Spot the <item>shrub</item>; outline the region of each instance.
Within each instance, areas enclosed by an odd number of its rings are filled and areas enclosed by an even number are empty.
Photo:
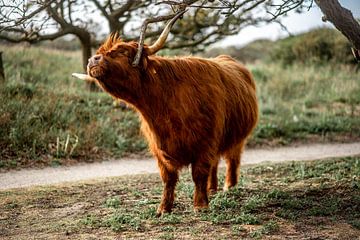
[[[306,63],[320,63],[329,62],[350,64],[355,62],[350,49],[351,45],[343,35],[339,32],[337,30],[325,28],[319,28],[306,33],[291,37],[286,38],[277,42],[274,48],[271,52],[270,57],[271,61],[280,61],[282,64],[287,65],[293,64],[297,62]]]

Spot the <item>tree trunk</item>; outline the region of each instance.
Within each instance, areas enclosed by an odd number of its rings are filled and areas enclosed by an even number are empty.
[[[5,76],[3,64],[2,57],[2,52],[0,52],[0,83],[6,82],[5,81]]]
[[[324,15],[323,21],[329,21],[340,31],[345,35],[348,40],[352,43],[354,47],[353,52],[355,57],[358,57],[357,60],[360,61],[360,25],[353,16],[351,11],[347,9],[342,7],[337,0],[316,0],[315,2],[319,7],[325,16]]]
[[[110,33],[114,33],[118,31],[119,31],[120,27],[119,29],[119,23],[116,19],[110,18],[107,20],[109,21],[109,25]]]
[[[85,35],[80,38],[82,49],[82,59],[83,69],[85,73],[87,71],[87,67],[88,59],[92,56],[91,49],[91,41],[90,34],[83,34]],[[93,82],[86,82],[87,86],[90,91],[98,91],[99,89],[95,83]]]

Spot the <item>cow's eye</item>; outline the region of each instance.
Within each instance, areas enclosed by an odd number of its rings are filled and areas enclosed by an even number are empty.
[[[129,56],[129,51],[125,49],[119,49],[118,52],[120,55]]]
[[[113,50],[109,52],[108,53],[107,55],[112,58],[120,57],[124,56],[128,57],[129,53],[129,51],[125,49],[117,49]]]

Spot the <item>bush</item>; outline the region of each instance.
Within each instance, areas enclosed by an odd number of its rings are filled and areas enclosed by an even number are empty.
[[[345,37],[339,32],[337,30],[325,28],[320,29],[316,29],[309,32],[292,37],[286,38],[277,42],[270,55],[271,61],[279,61],[285,65],[290,65],[297,62],[306,63],[345,63],[343,64],[356,63],[351,52],[351,45]]]
[[[209,50],[204,53],[203,54],[204,57],[216,57],[216,56],[224,54],[229,55],[242,62],[251,63],[259,60],[263,60],[267,58],[268,55],[272,49],[274,44],[274,42],[266,39],[259,39],[261,40],[256,40],[250,43],[243,47],[238,47],[232,46],[224,48],[213,48]]]

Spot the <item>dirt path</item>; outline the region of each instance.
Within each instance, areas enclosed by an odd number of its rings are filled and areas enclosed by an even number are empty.
[[[50,167],[42,169],[28,169],[17,171],[11,171],[0,174],[0,189],[4,189],[42,185],[54,184],[64,182],[84,180],[90,179],[135,174],[150,173],[154,173],[158,172],[156,161],[150,158],[145,159],[129,159],[111,160],[99,163],[85,164],[81,164],[69,167],[58,167],[56,168]],[[305,145],[294,147],[285,147],[270,149],[250,149],[245,151],[242,160],[242,165],[251,164],[255,164],[263,162],[272,162],[295,161],[321,159],[332,157],[352,156],[360,154],[360,142],[355,143],[337,144],[317,144]],[[224,166],[223,160],[219,166]]]

